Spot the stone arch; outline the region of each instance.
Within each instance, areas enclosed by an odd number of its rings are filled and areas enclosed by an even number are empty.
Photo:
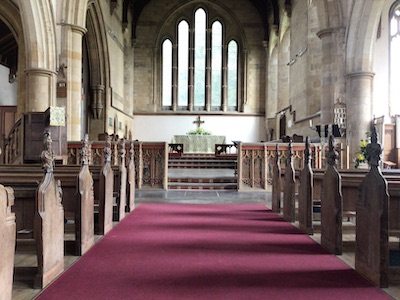
[[[327,1],[329,0],[316,0],[314,4],[317,9],[318,13],[317,13],[319,25],[320,30],[331,28],[337,28],[343,25],[343,14],[342,9],[344,9],[341,0]]]
[[[97,1],[89,0],[67,0],[63,1],[63,14],[61,22],[67,24],[74,25],[80,27],[85,28],[87,12],[87,8],[91,3],[95,3]]]
[[[25,86],[25,77],[23,76],[23,72],[26,68],[25,49],[25,43],[23,27],[21,19],[20,14],[16,7],[9,2],[5,1],[0,1],[0,18],[8,27],[12,33],[16,42],[18,46],[18,55],[17,78],[18,78],[17,82],[18,86],[17,91],[17,115],[20,115],[25,112],[25,101],[26,89],[21,87]]]
[[[57,60],[56,57],[56,47],[55,24],[52,11],[52,8],[49,1],[43,0],[36,1],[20,1],[19,3],[20,11],[24,29],[26,44],[27,67],[30,68],[46,69],[55,73]]]
[[[96,138],[97,134],[105,132],[107,116],[106,115],[107,108],[112,105],[105,99],[111,99],[111,95],[109,95],[110,77],[110,60],[107,42],[107,34],[105,31],[106,26],[99,6],[91,2],[88,8],[86,22],[87,32],[85,38],[87,44],[89,67],[89,77],[90,86],[89,97],[87,105],[88,109],[88,113],[87,117],[88,123],[88,129],[92,138]]]
[[[384,4],[384,0],[370,0],[364,1],[360,0],[356,0],[351,8],[351,12],[348,24],[346,40],[345,56],[346,76],[346,90],[347,122],[346,137],[352,157],[354,157],[359,145],[359,141],[365,137],[365,132],[370,130],[372,115],[372,100],[373,80],[374,76],[373,69],[373,55],[376,32],[378,27],[380,17]]]
[[[346,73],[349,74],[356,72],[371,72],[373,67],[373,49],[376,32],[384,3],[384,0],[370,0],[366,1],[362,0],[356,0],[351,10],[351,16],[349,20],[346,48]]]

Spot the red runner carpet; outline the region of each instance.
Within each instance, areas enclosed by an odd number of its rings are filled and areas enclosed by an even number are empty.
[[[37,299],[189,299],[308,299],[392,299],[386,293],[375,287],[343,262],[323,249],[320,245],[262,205],[196,204],[142,204],[121,222],[61,276],[39,295]]]

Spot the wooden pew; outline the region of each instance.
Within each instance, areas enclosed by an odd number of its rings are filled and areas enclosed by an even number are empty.
[[[281,194],[282,190],[281,177],[282,176],[281,171],[280,163],[279,150],[279,146],[280,145],[276,144],[275,158],[275,162],[273,166],[272,175],[272,208],[271,206],[272,211],[277,212],[275,213],[280,213],[281,209]]]
[[[127,169],[127,212],[131,212],[135,207],[135,171],[134,150],[134,144],[132,140],[130,143],[130,148],[129,153],[130,153],[129,157],[129,161]]]
[[[78,255],[82,255],[90,249],[94,244],[94,194],[93,179],[88,167],[89,157],[89,144],[88,135],[86,134],[83,141],[82,154],[82,166],[77,178],[77,207],[75,211],[75,231],[76,235],[75,244],[75,253]]]
[[[311,167],[310,154],[310,150],[309,137],[306,137],[306,143],[304,153],[304,167],[301,171],[299,176],[298,209],[298,214],[299,228],[304,232],[311,235],[314,231],[313,226],[313,178],[313,172]]]
[[[331,252],[337,255],[342,255],[342,222],[343,214],[342,216],[343,205],[341,179],[341,177],[336,167],[337,154],[334,148],[333,141],[333,136],[330,136],[329,141],[328,166],[323,177],[321,197],[321,245],[328,249]]]
[[[98,224],[99,233],[104,235],[112,229],[113,211],[113,202],[114,180],[114,172],[111,166],[111,137],[108,137],[105,145],[104,152],[104,164],[101,170],[99,175],[100,177],[99,184],[97,188],[98,194],[98,203],[99,219]]]
[[[289,152],[286,164],[285,173],[285,184],[283,202],[283,217],[286,221],[291,222],[295,222],[296,210],[295,212],[296,206],[295,202],[296,198],[296,194],[295,192],[296,188],[295,173],[293,163],[293,153],[292,149],[291,142],[289,142]]]
[[[14,270],[14,261],[16,238],[16,226],[15,215],[12,211],[12,207],[14,204],[14,196],[12,188],[0,185],[0,254],[1,252],[0,261],[0,288],[1,294],[0,299],[11,299],[12,297],[13,278]]]
[[[45,287],[64,271],[64,210],[62,205],[61,190],[60,184],[55,180],[53,172],[54,159],[55,155],[51,145],[51,139],[50,134],[46,134],[44,140],[45,148],[42,153],[41,157],[45,174],[37,189],[34,222],[34,233],[36,242],[38,263],[38,272],[34,280],[34,287],[41,288]]]
[[[116,221],[121,221],[125,217],[126,213],[126,209],[127,203],[126,198],[127,192],[126,194],[127,186],[127,170],[125,164],[126,163],[125,156],[126,152],[125,147],[125,139],[121,139],[119,142],[118,153],[119,151],[118,160],[119,158],[117,183],[116,188],[117,186],[117,206]]]
[[[389,222],[388,217],[389,199],[388,188],[386,179],[382,175],[379,166],[380,156],[382,152],[381,146],[377,142],[377,137],[376,130],[374,130],[371,139],[371,143],[367,147],[367,152],[368,160],[371,166],[370,172],[364,178],[360,186],[360,193],[356,205],[357,216],[355,266],[356,271],[371,280],[373,283],[382,288],[388,287],[389,279],[389,263],[388,238]]]

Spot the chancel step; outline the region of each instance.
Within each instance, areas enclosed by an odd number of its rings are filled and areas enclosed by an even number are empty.
[[[216,157],[213,155],[191,155],[185,154],[181,156],[170,157],[169,161],[168,182],[168,189],[201,190],[233,190],[237,189],[236,162],[236,156]]]
[[[236,156],[228,156],[200,155],[191,155],[185,154],[181,156],[170,156],[168,164],[168,168],[194,168],[213,169],[217,168],[232,169],[236,169]]]
[[[237,189],[237,181],[235,177],[219,177],[215,178],[169,178],[168,189],[180,189],[201,190],[233,190]]]

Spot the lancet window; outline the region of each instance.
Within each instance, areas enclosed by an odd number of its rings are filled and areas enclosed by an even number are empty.
[[[178,22],[174,36],[163,39],[161,47],[162,83],[162,109],[176,111],[237,111],[239,94],[239,43],[233,38],[227,39],[225,35],[226,30],[223,20],[214,18],[211,22],[205,9],[197,8],[193,14],[193,19],[183,19]]]

